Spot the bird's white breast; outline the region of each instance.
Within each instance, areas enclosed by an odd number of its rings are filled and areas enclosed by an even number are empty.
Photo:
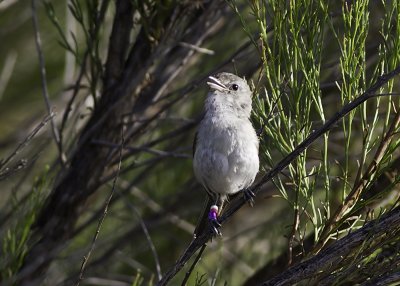
[[[194,155],[194,170],[197,178],[210,192],[221,194],[233,194],[244,188],[248,187],[252,184],[259,169],[258,146],[258,139],[251,123],[247,118],[238,118],[229,114],[222,113],[217,116],[205,116],[199,127],[195,154]]]

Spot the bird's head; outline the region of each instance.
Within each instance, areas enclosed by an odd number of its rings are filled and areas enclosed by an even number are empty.
[[[207,83],[210,89],[206,102],[206,111],[230,112],[240,117],[249,117],[251,112],[252,94],[250,88],[245,79],[239,77],[239,76],[229,73],[224,72],[210,77]]]

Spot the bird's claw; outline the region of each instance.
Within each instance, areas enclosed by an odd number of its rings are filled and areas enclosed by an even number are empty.
[[[254,192],[250,189],[246,189],[243,191],[243,195],[245,199],[249,204],[252,208],[254,205],[254,200],[255,196]]]
[[[221,224],[217,221],[219,220],[211,220],[211,218],[209,221],[209,225],[210,229],[214,236],[222,236],[222,234],[220,230],[221,226]]]

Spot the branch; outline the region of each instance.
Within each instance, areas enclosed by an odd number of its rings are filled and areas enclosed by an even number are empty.
[[[37,16],[36,5],[36,0],[32,0],[31,4],[32,10],[33,28],[34,26],[35,42],[37,51],[39,59],[40,68],[41,82],[44,100],[45,102],[48,115],[54,114],[51,110],[51,106],[47,87],[46,70],[45,65],[45,61],[44,56],[42,51],[42,47]],[[59,153],[59,158],[62,164],[64,156],[62,150],[62,146],[60,142],[60,137],[57,129],[54,122],[53,118],[51,116],[51,124],[53,137],[57,146]]]
[[[206,247],[206,244],[204,244],[201,248],[199,252],[194,261],[189,269],[186,273],[183,282],[182,280],[182,285],[186,285],[187,282],[196,265],[200,259]]]
[[[365,226],[358,230],[337,241],[313,257],[288,269],[269,281],[263,283],[262,285],[273,285],[277,286],[282,285],[293,285],[305,279],[312,278],[319,274],[329,273],[340,267],[342,261],[348,258],[352,259],[351,255],[354,251],[358,254],[358,248],[363,246],[368,245],[368,241],[375,240],[379,240],[380,236],[384,237],[386,241],[397,238],[400,233],[400,207],[395,208],[395,209],[379,218],[368,223]]]
[[[373,285],[377,286],[396,285],[396,282],[400,281],[400,273],[399,271],[392,274],[388,275],[384,277],[378,277],[374,279],[371,281],[367,281],[360,285],[363,286],[368,286]]]
[[[162,275],[161,268],[159,260],[159,257],[152,239],[150,235],[149,230],[145,222],[140,213],[135,206],[131,203],[130,203],[128,199],[124,199],[123,201],[134,213],[144,234],[147,241],[155,262],[155,265],[158,279],[161,279]],[[123,196],[121,192],[120,194],[122,196]],[[122,151],[122,146],[121,149]]]
[[[42,120],[26,138],[21,142],[19,144],[16,148],[6,159],[2,160],[0,160],[0,179],[2,175],[2,174],[8,170],[1,170],[9,163],[13,160],[15,156],[19,154],[23,148],[25,148],[28,144],[36,135],[55,115],[54,113],[51,113]]]
[[[109,44],[107,59],[105,64],[105,68],[104,87],[106,90],[113,87],[118,81],[123,71],[125,59],[129,45],[129,41],[131,30],[133,26],[133,3],[130,1],[119,1],[116,6],[116,15],[111,34]]]
[[[123,125],[121,128],[121,144],[119,150],[119,162],[118,166],[117,171],[114,178],[111,191],[106,201],[103,209],[103,213],[99,220],[97,228],[94,236],[92,242],[90,249],[86,256],[84,256],[80,270],[79,277],[77,281],[76,282],[75,286],[79,286],[81,281],[83,280],[84,271],[85,271],[87,263],[95,247],[96,242],[100,232],[100,230],[105,219],[108,211],[108,209],[112,199],[115,192],[116,184],[119,176],[119,172],[121,168],[122,156],[122,152],[124,144],[124,136]]]
[[[381,95],[376,92],[393,78],[400,73],[400,65],[397,68],[379,77],[375,83],[361,95],[354,100],[348,103],[320,128],[314,131],[288,155],[279,162],[276,166],[263,176],[261,180],[250,189],[256,194],[257,194],[263,186],[283,170],[307,148],[322,135],[327,132],[340,120],[350,112],[369,99],[379,96]],[[207,232],[195,238],[184,252],[180,258],[175,264],[164,276],[158,283],[157,285],[166,285],[183,267],[187,262],[196,252],[204,244],[212,238],[212,232]],[[222,224],[232,216],[246,203],[246,199],[242,196],[237,196],[232,201],[220,218],[220,223]]]

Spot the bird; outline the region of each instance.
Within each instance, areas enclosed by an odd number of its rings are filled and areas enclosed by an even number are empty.
[[[218,219],[224,204],[230,196],[242,192],[248,201],[253,201],[254,194],[249,188],[253,183],[259,170],[259,139],[250,119],[252,108],[252,92],[245,79],[231,73],[223,72],[213,76],[209,76],[207,83],[209,90],[204,105],[204,115],[198,126],[193,146],[193,168],[196,179],[204,188],[208,194],[208,200],[206,201],[204,213],[195,231],[195,236],[200,234],[204,228],[204,223],[208,221],[213,233],[221,236],[220,225]]]

